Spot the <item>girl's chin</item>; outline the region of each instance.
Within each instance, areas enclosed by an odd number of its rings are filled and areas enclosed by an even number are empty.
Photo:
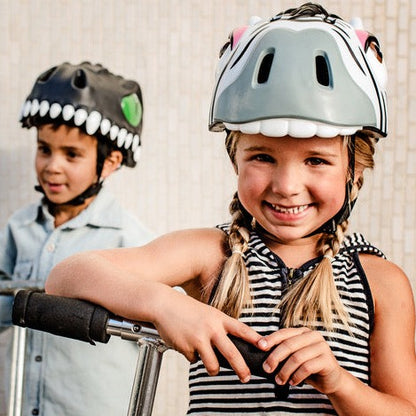
[[[292,226],[269,226],[271,225],[265,227],[259,224],[260,228],[257,227],[261,234],[262,234],[268,239],[277,243],[286,244],[292,243],[303,239],[315,230],[308,228]]]

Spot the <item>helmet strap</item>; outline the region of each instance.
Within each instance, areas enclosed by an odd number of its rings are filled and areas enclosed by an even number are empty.
[[[100,180],[95,183],[91,185],[84,191],[81,194],[66,202],[57,204],[49,200],[46,195],[43,188],[39,184],[34,187],[35,190],[44,194],[43,200],[45,201],[49,208],[53,209],[58,206],[67,205],[78,206],[84,203],[86,199],[98,194],[101,189],[104,181]]]

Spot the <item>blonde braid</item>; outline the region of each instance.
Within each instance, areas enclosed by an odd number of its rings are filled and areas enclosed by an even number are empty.
[[[249,287],[248,273],[244,262],[243,253],[247,250],[250,234],[249,230],[245,226],[244,216],[241,210],[237,192],[230,205],[230,212],[232,216],[232,221],[228,238],[231,254],[226,261],[222,272],[213,298],[211,304],[225,313],[233,317],[238,318],[243,308],[252,305]]]
[[[284,295],[279,307],[282,313],[282,327],[304,326],[315,327],[320,324],[328,330],[334,330],[334,321],[340,321],[350,333],[351,324],[349,314],[342,302],[334,280],[331,260],[339,251],[346,231],[348,227],[348,220],[338,225],[334,234],[323,234],[317,245],[317,253],[323,256],[322,261],[306,276],[294,283]],[[355,136],[355,163],[364,168],[374,168],[374,140],[366,136]],[[350,202],[354,201],[357,197],[364,180],[362,174],[353,185],[350,194]]]
[[[284,296],[279,306],[282,313],[282,326],[286,327],[303,326],[314,327],[318,325],[318,320],[327,330],[334,330],[334,317],[336,317],[349,329],[349,316],[340,298],[334,279],[331,260],[338,252],[349,222],[345,220],[342,224],[338,225],[335,234],[324,234],[318,243],[318,253],[323,256],[321,262],[306,276],[294,283]]]

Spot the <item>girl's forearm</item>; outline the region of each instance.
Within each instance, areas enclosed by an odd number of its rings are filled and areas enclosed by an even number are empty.
[[[129,273],[117,267],[107,259],[96,253],[91,253],[87,255],[81,254],[70,257],[53,268],[46,282],[45,287],[46,292],[50,294],[87,300],[100,305],[121,316],[131,319],[153,322],[155,318],[154,314],[157,310],[156,301],[162,297],[164,290],[171,290],[171,288],[161,283],[153,281],[143,281]]]
[[[344,370],[345,374],[344,380],[342,384],[342,388],[335,392],[327,395],[338,415],[343,416],[394,416],[398,415],[409,416],[416,416],[416,406],[404,399],[378,391],[371,387],[366,385]]]

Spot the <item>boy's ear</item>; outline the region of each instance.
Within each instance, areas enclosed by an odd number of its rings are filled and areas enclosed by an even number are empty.
[[[105,160],[103,166],[102,172],[101,175],[101,179],[105,179],[106,178],[119,168],[122,162],[123,158],[123,156],[121,152],[117,150],[113,150],[110,154]]]

